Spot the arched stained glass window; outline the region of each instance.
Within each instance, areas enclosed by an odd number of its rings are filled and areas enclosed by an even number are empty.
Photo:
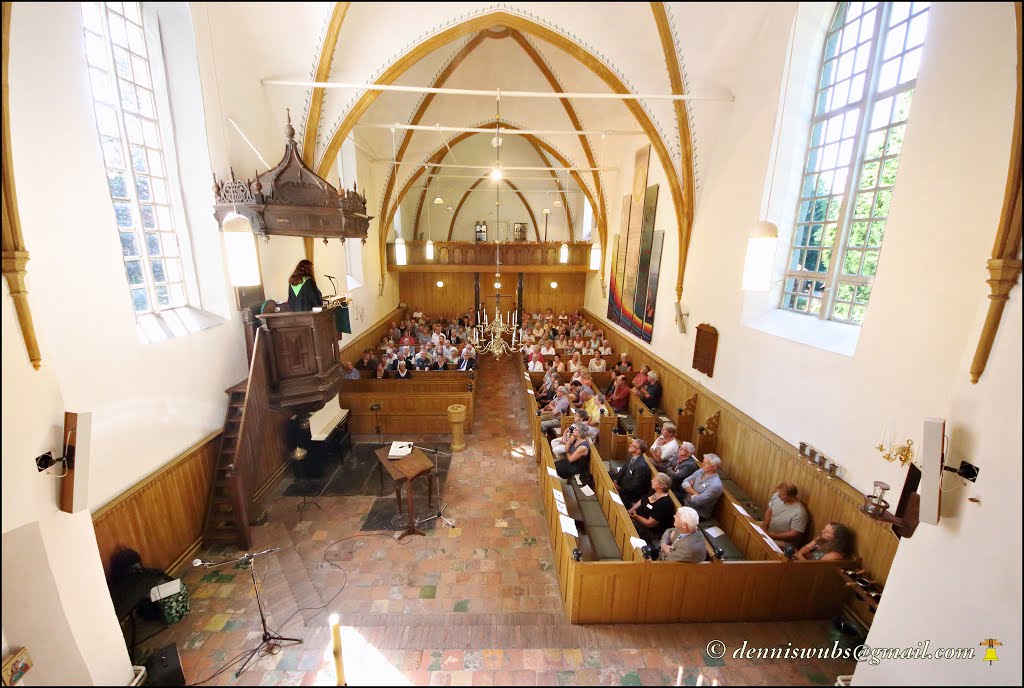
[[[858,325],[862,324],[877,270],[903,142],[927,32],[929,2],[845,2],[838,5],[825,38],[790,254],[787,261],[781,308],[826,319]]]

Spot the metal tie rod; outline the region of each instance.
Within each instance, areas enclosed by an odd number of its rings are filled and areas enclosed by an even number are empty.
[[[496,127],[487,128],[429,125],[416,125],[395,123],[391,124],[377,123],[357,123],[353,126],[360,127],[378,129],[445,132],[484,133],[495,135],[499,133]],[[541,130],[511,129],[502,127],[500,131],[501,136],[508,135],[562,135],[621,136],[646,135],[642,130]]]
[[[296,86],[306,88],[345,89],[368,90],[389,92],[424,93],[447,95],[501,97],[572,99],[641,100],[699,101],[721,101],[732,102],[736,97],[730,92],[713,95],[644,94],[622,93],[508,91],[427,87],[339,82],[330,82],[266,78],[261,80],[262,84],[268,86]]]

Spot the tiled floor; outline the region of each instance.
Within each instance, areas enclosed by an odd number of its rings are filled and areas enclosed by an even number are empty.
[[[390,535],[358,531],[373,497],[320,497],[321,509],[307,508],[301,524],[297,517],[298,498],[279,496],[287,485],[280,485],[269,503],[269,524],[256,529],[255,549],[278,546],[281,552],[256,561],[272,629],[304,641],[259,658],[236,680],[233,665],[206,685],[335,685],[327,614],[339,613],[348,685],[674,685],[681,670],[683,684],[831,684],[837,675],[853,673],[852,662],[812,660],[736,660],[730,654],[746,640],[750,647],[830,647],[837,637],[829,622],[584,626],[571,626],[563,614],[542,512],[517,373],[509,358],[499,362],[486,358],[478,374],[475,423],[466,451],[455,454],[445,497],[454,525],[398,542]],[[177,642],[188,683],[201,682],[261,639],[260,620],[248,571],[230,568],[213,572],[192,568],[184,577],[193,597],[190,615],[146,644],[152,648]],[[716,638],[730,648],[724,659],[709,658],[704,648]],[[215,558],[225,552],[204,552],[203,558]]]

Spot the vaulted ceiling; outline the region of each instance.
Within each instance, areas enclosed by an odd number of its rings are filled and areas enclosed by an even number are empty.
[[[718,121],[728,107],[727,97],[746,55],[738,47],[754,39],[766,15],[758,5],[662,3],[293,3],[236,5],[211,12],[218,36],[229,29],[244,36],[245,47],[218,60],[242,60],[254,77],[486,90],[587,93],[693,93],[715,95],[719,100],[693,101],[501,97],[496,97],[274,86],[261,86],[271,122],[283,123],[285,108],[291,108],[306,159],[322,176],[329,177],[342,143],[348,135],[372,158],[371,179],[360,184],[374,187],[375,214],[385,223],[399,210],[406,237],[429,230],[433,238],[444,238],[459,199],[495,194],[494,182],[477,180],[498,156],[489,134],[389,129],[391,123],[464,127],[497,127],[566,132],[529,136],[503,136],[502,152],[504,166],[582,168],[579,172],[511,171],[505,173],[521,193],[502,183],[502,217],[512,219],[520,202],[540,220],[542,207],[550,207],[563,235],[580,239],[583,198],[591,203],[597,228],[593,237],[604,245],[608,235],[609,193],[617,193],[630,153],[650,141],[653,158],[663,166],[680,236],[680,265],[684,262],[695,205],[699,153],[713,144]],[[424,161],[453,165],[425,173]],[[445,206],[430,204],[437,183]],[[566,191],[561,211],[553,205],[558,189]]]

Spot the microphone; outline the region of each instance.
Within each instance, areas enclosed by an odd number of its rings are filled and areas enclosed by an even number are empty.
[[[336,279],[336,277],[335,276],[324,273],[324,276],[331,279]]]
[[[192,560],[192,566],[194,567],[207,566],[212,564],[216,562],[206,560],[198,559],[199,558]]]

